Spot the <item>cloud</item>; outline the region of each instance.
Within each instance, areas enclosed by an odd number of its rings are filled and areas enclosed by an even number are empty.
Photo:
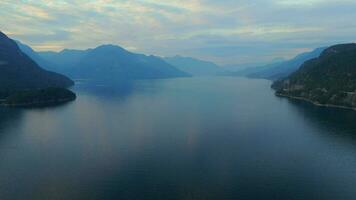
[[[181,54],[215,61],[224,64],[257,61],[261,62],[271,60],[276,57],[288,57],[305,50],[341,42],[355,41],[356,13],[356,2],[349,0],[300,0],[296,1],[288,0],[172,0],[168,1],[162,0],[64,0],[60,1],[48,0],[1,0],[0,5],[1,9],[0,28],[11,36],[24,42],[40,50],[60,50],[64,48],[89,48],[105,43],[117,44],[130,49],[148,54],[169,55]]]

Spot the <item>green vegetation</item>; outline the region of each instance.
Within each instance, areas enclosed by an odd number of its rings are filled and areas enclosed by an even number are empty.
[[[56,104],[71,101],[75,99],[77,97],[74,93],[67,89],[61,88],[46,88],[48,89],[28,90],[18,91],[10,95],[5,99],[3,103],[4,105],[13,106],[44,106]]]
[[[337,45],[329,48],[324,51],[319,58],[310,60],[304,63],[299,70],[287,78],[275,82],[272,86],[276,91],[277,95],[301,98],[312,101],[316,104],[327,105],[340,106],[352,108],[356,108],[356,44],[343,44],[341,45]]]

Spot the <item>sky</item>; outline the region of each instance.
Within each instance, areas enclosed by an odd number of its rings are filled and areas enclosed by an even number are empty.
[[[50,50],[59,51],[66,48],[73,49],[81,49],[92,48],[102,44],[114,44],[122,46],[130,51],[161,56],[172,56],[176,55],[189,56],[212,61],[222,65],[231,65],[249,63],[265,63],[277,58],[290,58],[299,53],[311,50],[315,48],[341,43],[356,42],[356,0],[55,0],[0,0],[0,30],[10,37],[21,41],[29,45],[38,51],[46,51]]]

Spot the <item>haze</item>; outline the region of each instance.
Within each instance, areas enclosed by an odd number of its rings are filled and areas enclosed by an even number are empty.
[[[353,42],[356,34],[356,2],[349,0],[300,0],[296,1],[288,0],[255,0],[251,1],[235,0],[171,0],[167,1],[151,0],[65,0],[61,1],[35,0],[22,1],[18,0],[1,0],[0,5],[0,26],[4,32],[12,38],[17,39],[31,46],[36,50],[41,51],[53,50],[57,51],[67,48],[82,49],[89,48],[108,43],[120,45],[132,51],[163,56],[184,55],[209,60],[222,65],[227,64],[237,64],[255,62],[267,62],[277,58],[290,58],[299,53],[319,47],[340,43]]]

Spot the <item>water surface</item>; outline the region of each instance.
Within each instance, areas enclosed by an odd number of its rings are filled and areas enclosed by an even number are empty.
[[[301,102],[275,97],[268,81],[260,80],[220,77],[222,78],[188,78],[167,80],[141,81],[119,85],[114,87],[106,85],[78,85],[75,89],[78,97],[75,102],[52,108],[26,109],[0,108],[0,200],[23,199],[162,199],[284,199],[356,199],[356,112],[345,110],[321,108]]]

